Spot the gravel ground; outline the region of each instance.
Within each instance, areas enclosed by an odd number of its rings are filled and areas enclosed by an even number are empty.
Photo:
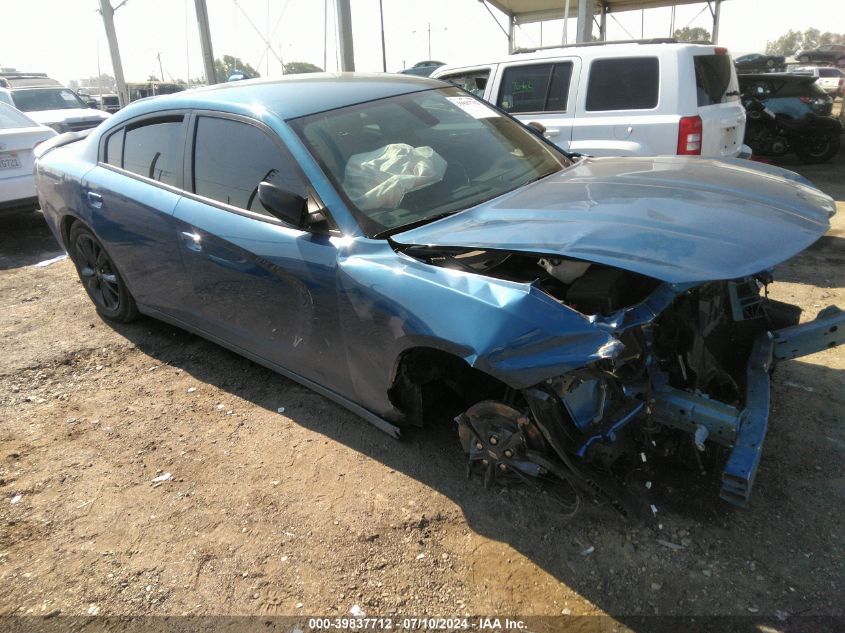
[[[478,481],[465,480],[463,457],[451,427],[412,432],[396,442],[320,396],[198,337],[149,319],[123,326],[108,325],[97,317],[67,260],[41,268],[32,265],[59,252],[38,214],[0,220],[0,615],[271,615],[344,615],[356,606],[369,615],[512,615],[608,614],[622,630],[649,631],[633,615],[742,615],[752,622],[778,622],[795,615],[844,615],[845,393],[845,349],[838,348],[780,366],[774,377],[771,426],[750,507],[738,511],[717,500],[718,478],[680,471],[661,498],[657,525],[626,523],[605,509],[589,505],[571,521],[559,516],[541,494],[517,488],[485,492]],[[803,306],[806,321],[828,304],[845,304],[845,151],[828,165],[807,167],[787,162],[837,199],[840,212],[827,236],[779,270],[772,297]]]

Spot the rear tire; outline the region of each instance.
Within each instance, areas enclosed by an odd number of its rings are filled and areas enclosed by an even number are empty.
[[[80,222],[76,222],[71,228],[69,238],[69,254],[75,265],[81,281],[100,316],[106,320],[124,323],[137,319],[139,315],[136,303],[111,258],[93,232]]]
[[[817,164],[826,162],[836,155],[840,148],[840,138],[838,134],[834,133],[825,133],[811,137],[801,146],[794,147],[794,151],[805,164]]]

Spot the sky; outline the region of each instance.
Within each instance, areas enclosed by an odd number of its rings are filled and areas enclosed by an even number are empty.
[[[281,62],[306,61],[331,70],[338,69],[334,0],[207,0],[214,56],[233,55],[256,67],[264,77],[281,76]],[[45,73],[63,82],[113,72],[97,0],[1,0],[4,26],[0,40],[0,66]],[[387,71],[396,71],[428,58],[455,64],[489,61],[507,54],[507,39],[492,16],[478,0],[383,0]],[[126,81],[142,81],[152,74],[170,80],[202,77],[203,72],[193,0],[127,0],[114,14]],[[773,40],[790,29],[801,30],[812,27],[822,30],[845,32],[845,0],[772,0],[725,0],[722,6],[720,42],[735,55],[763,50],[767,40]],[[382,57],[379,20],[379,0],[351,0],[356,71],[382,71]],[[620,13],[608,20],[608,39],[670,36],[670,8]],[[710,30],[713,23],[705,3],[677,7],[675,27],[700,26]],[[528,25],[517,31],[517,45],[536,46],[542,41],[539,25]],[[564,24],[560,21],[543,26],[542,42],[545,46],[562,40]],[[569,40],[574,41],[575,20],[570,19]],[[500,24],[506,26],[506,17],[492,9]],[[123,0],[111,0],[115,7]]]

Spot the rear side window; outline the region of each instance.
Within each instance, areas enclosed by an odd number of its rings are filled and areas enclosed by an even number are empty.
[[[489,77],[490,71],[487,69],[439,77],[439,79],[450,82],[478,97],[483,98]]]
[[[181,183],[182,154],[184,141],[182,133],[183,116],[173,116],[135,124],[126,128],[123,152],[123,168],[128,171],[169,185],[179,187]]]
[[[694,63],[698,106],[700,107],[737,100],[739,97],[736,93],[736,88],[732,85],[734,75],[733,66],[730,56],[723,54],[715,54],[711,55],[694,55]]]
[[[124,131],[121,127],[121,129],[109,136],[106,145],[106,149],[105,162],[116,167],[121,167],[122,165],[123,141]]]
[[[655,108],[658,104],[659,86],[659,63],[656,57],[601,59],[593,61],[591,65],[586,98],[586,111],[638,110]]]
[[[506,69],[503,75],[497,105],[511,113],[555,111],[565,113],[573,67],[572,62],[563,62],[511,67]]]
[[[260,182],[267,180],[290,192],[306,197],[304,182],[299,177],[293,162],[266,133],[253,125],[228,119],[204,116],[198,118],[194,147],[193,172],[193,193],[235,207],[269,216],[258,199],[257,190]]]

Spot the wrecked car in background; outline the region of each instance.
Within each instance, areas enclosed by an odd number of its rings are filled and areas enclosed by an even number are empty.
[[[572,159],[506,114],[442,81],[410,77],[320,74],[273,81],[247,81],[133,103],[83,140],[48,142],[37,163],[39,197],[47,222],[68,251],[97,310],[104,318],[127,322],[142,313],[200,334],[331,398],[395,437],[406,425],[454,424],[473,471],[481,471],[485,482],[539,482],[572,511],[584,494],[604,498],[628,513],[649,486],[643,465],[675,455],[695,461],[700,453],[726,449],[721,497],[742,506],[751,493],[768,423],[770,373],[773,363],[840,344],[845,315],[833,306],[799,326],[800,309],[766,298],[773,267],[802,251],[824,234],[835,209],[833,200],[795,173],[746,161],[672,157]]]

